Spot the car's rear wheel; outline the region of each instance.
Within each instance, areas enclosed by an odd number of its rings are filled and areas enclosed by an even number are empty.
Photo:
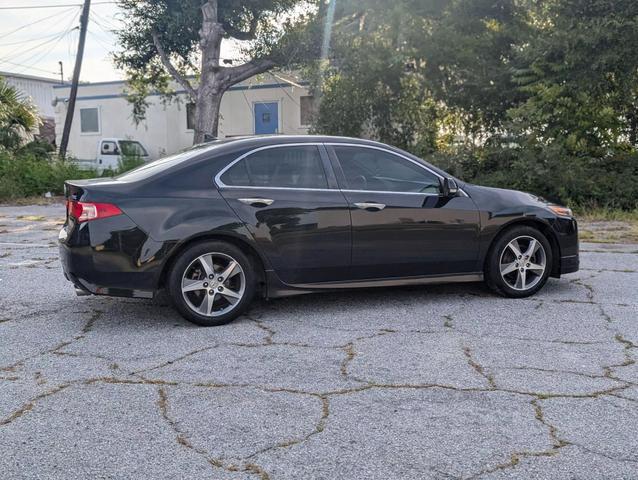
[[[180,254],[170,271],[168,279],[168,290],[173,303],[179,312],[188,320],[201,326],[216,326],[229,323],[243,313],[251,302],[255,289],[255,275],[254,268],[247,256],[237,247],[229,243],[218,241],[209,241],[193,245]]]
[[[520,298],[533,295],[543,287],[549,277],[553,260],[551,246],[545,236],[537,229],[525,226],[510,228],[498,237],[490,251],[486,266],[486,280],[491,289],[502,295],[515,298]]]

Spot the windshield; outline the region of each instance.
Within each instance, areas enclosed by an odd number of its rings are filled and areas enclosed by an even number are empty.
[[[146,150],[140,143],[136,141],[124,140],[120,140],[119,142],[121,149],[122,154],[126,156],[147,156],[148,154]]]

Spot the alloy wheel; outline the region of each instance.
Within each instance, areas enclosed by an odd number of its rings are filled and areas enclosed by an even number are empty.
[[[547,259],[545,249],[539,240],[530,236],[519,236],[509,242],[503,250],[501,254],[499,263],[501,276],[504,282],[511,288],[518,291],[525,291],[534,288],[542,279],[547,267]]]
[[[238,305],[244,296],[246,285],[246,277],[244,271],[238,261],[226,254],[217,252],[203,254],[191,262],[183,274],[181,284],[182,295],[188,307],[198,314],[209,317],[217,317],[228,313]]]

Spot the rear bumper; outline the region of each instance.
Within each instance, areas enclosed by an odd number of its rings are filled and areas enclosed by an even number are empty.
[[[59,256],[65,276],[74,286],[86,293],[101,295],[128,297],[153,298],[161,266],[151,253],[148,258],[142,256],[142,252],[149,253],[155,246],[153,241],[135,227],[127,217],[121,216],[74,225],[64,226],[59,236]]]
[[[153,298],[154,294],[154,290],[143,290],[126,286],[109,286],[108,276],[103,278],[98,274],[87,269],[91,262],[87,262],[83,254],[60,244],[60,258],[63,270],[65,276],[74,286],[78,295],[88,294],[123,297],[146,298]]]

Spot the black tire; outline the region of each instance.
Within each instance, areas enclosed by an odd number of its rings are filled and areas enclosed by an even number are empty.
[[[553,253],[549,242],[543,233],[533,227],[525,226],[514,226],[501,233],[495,240],[488,254],[485,266],[485,280],[489,288],[500,295],[512,298],[523,298],[536,294],[546,283],[552,270],[553,260]],[[501,275],[501,258],[505,259],[506,255],[511,257],[512,262],[521,266],[533,264],[529,263],[520,264],[521,260],[526,263],[525,258],[519,259],[515,256],[508,246],[512,241],[522,237],[523,246],[528,237],[534,239],[542,246],[542,252],[535,253],[535,258],[540,258],[541,253],[544,254],[545,268],[541,276],[534,272],[529,273],[535,283],[531,287],[524,289],[514,280],[518,274],[517,269],[505,276]],[[525,270],[526,277],[529,271]],[[515,283],[514,287],[509,283]]]
[[[167,283],[169,295],[174,306],[185,319],[200,326],[219,326],[229,323],[246,311],[250,304],[254,295],[256,287],[256,277],[255,268],[246,254],[236,246],[222,241],[205,241],[190,246],[179,255],[170,270]],[[193,264],[199,257],[212,253],[224,255],[236,261],[241,268],[245,284],[241,298],[230,311],[213,316],[204,315],[195,311],[188,303],[184,296],[194,295],[198,296],[207,295],[207,291],[182,294],[182,280],[187,271],[193,268]],[[206,275],[201,281],[206,281]],[[214,294],[213,298],[217,298]]]

